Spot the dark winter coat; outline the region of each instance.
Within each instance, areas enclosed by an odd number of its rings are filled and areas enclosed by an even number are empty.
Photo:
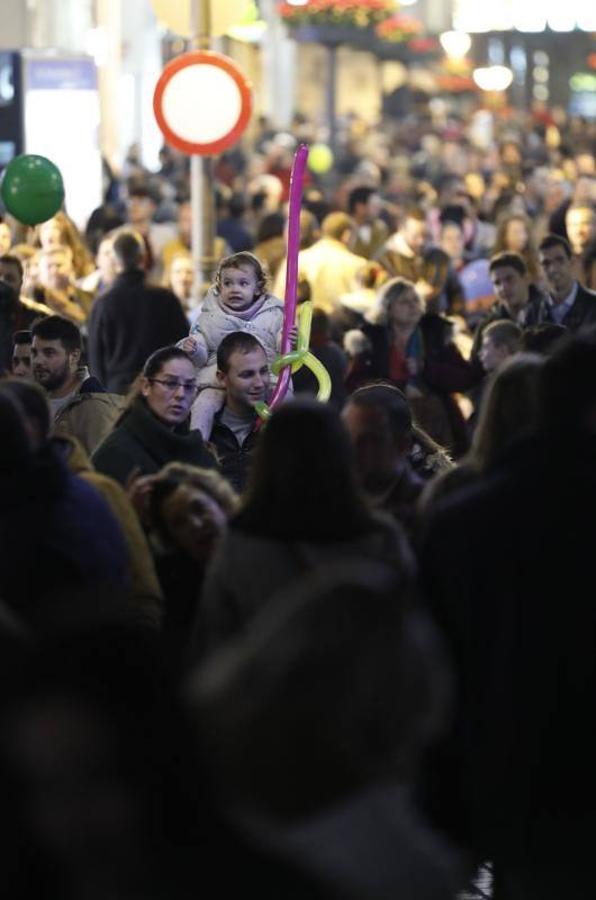
[[[450,741],[446,745],[431,796],[442,823],[483,859],[507,858],[540,868],[554,860],[557,866],[574,857],[588,865],[596,823],[596,783],[593,772],[596,755],[596,644],[596,607],[594,603],[594,509],[596,505],[595,439],[533,439],[512,448],[482,483],[461,492],[437,508],[422,552],[421,571],[432,610],[447,640],[457,679],[457,712]]]
[[[122,531],[106,503],[97,490],[84,480],[70,473],[58,453],[49,445],[31,462],[18,471],[0,472],[0,597],[25,619],[47,619],[53,601],[61,603],[68,592],[105,587],[109,590],[129,589],[127,549]]]
[[[215,449],[221,469],[223,475],[230,483],[239,495],[243,492],[247,482],[252,455],[258,439],[258,432],[255,427],[248,435],[241,446],[231,429],[220,421],[220,417],[216,416],[210,438],[210,442]]]
[[[142,397],[138,397],[116,427],[94,452],[92,460],[96,469],[124,484],[136,469],[140,475],[156,474],[167,463],[176,461],[207,468],[216,467],[216,460],[205,446],[200,431],[190,431],[186,423],[172,430],[162,423],[149,409]]]
[[[147,359],[153,352],[162,347],[173,345],[188,334],[188,323],[180,303],[174,294],[167,289],[146,285],[143,270],[131,270],[119,275],[111,288],[98,298],[93,307],[90,317],[88,351],[90,369],[101,381],[109,392],[126,393]]]

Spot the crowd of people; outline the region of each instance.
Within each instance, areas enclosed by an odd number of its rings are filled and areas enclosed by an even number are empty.
[[[82,234],[64,211],[32,230],[3,217],[0,262],[0,577],[2,833],[11,895],[81,900],[184,898],[205,894],[348,900],[436,900],[486,896],[499,900],[583,900],[591,895],[591,840],[596,819],[595,626],[591,565],[596,479],[596,128],[588,123],[538,109],[532,114],[495,117],[492,134],[480,142],[471,119],[421,114],[373,128],[348,118],[331,172],[307,177],[300,220],[298,301],[314,304],[311,351],[330,372],[330,402],[316,402],[317,383],[307,370],[294,371],[287,396],[265,425],[257,412],[272,396],[283,325],[287,205],[293,146],[317,136],[313,125],[298,116],[287,134],[261,120],[251,149],[237,147],[215,161],[217,232],[212,282],[198,285],[192,260],[188,160],[164,147],[159,174],[146,172],[133,149],[118,177],[106,169],[107,195]]]

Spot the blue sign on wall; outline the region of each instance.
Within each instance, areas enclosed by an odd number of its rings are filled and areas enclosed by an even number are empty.
[[[58,59],[35,59],[27,62],[27,87],[31,90],[54,90],[59,89],[82,90],[92,90],[97,89],[97,69],[92,59],[74,59],[70,60]]]

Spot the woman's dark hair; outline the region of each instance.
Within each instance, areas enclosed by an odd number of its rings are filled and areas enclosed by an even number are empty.
[[[338,414],[333,407],[310,400],[295,400],[277,410],[265,428],[257,447],[243,507],[235,522],[237,527],[252,534],[285,540],[331,541],[351,538],[370,530],[372,519],[364,500],[357,487],[351,445]]]
[[[31,459],[32,452],[25,425],[25,414],[18,400],[8,392],[0,392],[0,428],[3,438],[0,444],[0,470],[18,469]]]
[[[280,213],[271,213],[264,217],[259,226],[256,237],[256,243],[258,244],[276,237],[283,237],[285,225],[285,217]]]
[[[0,394],[4,395],[8,394],[15,399],[22,409],[26,418],[37,424],[40,443],[45,444],[49,436],[51,424],[50,408],[45,391],[36,383],[20,378],[6,378],[0,384]]]
[[[596,405],[596,327],[592,326],[562,340],[551,355],[547,357],[541,372],[541,377],[538,388],[538,402],[539,424],[544,433],[560,441],[565,441],[589,429],[588,418]]]
[[[130,387],[127,394],[123,411],[114,424],[114,428],[120,425],[126,417],[137,400],[141,395],[141,379],[144,377],[148,379],[153,378],[158,375],[164,365],[172,359],[185,359],[192,363],[190,356],[183,350],[175,346],[167,346],[159,349],[149,356],[144,365],[141,373],[134,381]]]
[[[192,363],[190,356],[183,350],[175,346],[167,346],[159,349],[149,356],[145,363],[141,374],[146,378],[151,378],[158,375],[164,365],[168,362],[174,359],[184,359]]]

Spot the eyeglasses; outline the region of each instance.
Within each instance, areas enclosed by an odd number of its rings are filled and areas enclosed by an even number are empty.
[[[150,378],[147,380],[151,383],[156,383],[162,386],[167,393],[174,393],[178,388],[182,387],[185,394],[187,395],[191,395],[197,392],[198,386],[195,381],[183,382],[173,378],[165,379]]]

